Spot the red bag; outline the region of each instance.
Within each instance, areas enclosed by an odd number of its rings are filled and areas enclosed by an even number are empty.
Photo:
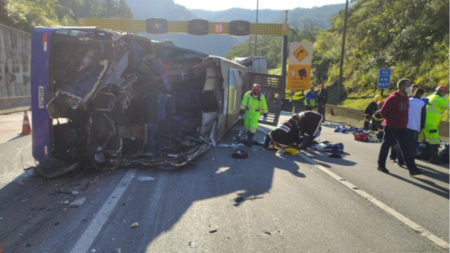
[[[356,133],[354,134],[354,138],[356,141],[360,141],[367,142],[368,140],[368,134],[366,133]]]

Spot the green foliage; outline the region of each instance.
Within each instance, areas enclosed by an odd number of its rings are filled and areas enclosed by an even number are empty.
[[[36,0],[0,0],[0,23],[25,31],[30,32],[34,26],[59,25],[71,26],[77,24],[76,19],[79,17],[95,17],[100,18],[104,17],[117,18],[133,18],[133,13],[125,0]]]
[[[394,88],[398,79],[405,77],[429,91],[433,90],[438,85],[448,85],[449,67],[448,55],[449,49],[449,15],[449,0],[358,0],[349,10],[346,47],[344,58],[344,68],[343,83],[348,92],[376,88],[378,73],[379,68],[392,68],[391,88]],[[329,86],[337,83],[339,72],[339,61],[344,15],[344,10],[331,19],[334,28],[320,33],[314,48],[313,61],[313,75],[317,82],[325,80]]]

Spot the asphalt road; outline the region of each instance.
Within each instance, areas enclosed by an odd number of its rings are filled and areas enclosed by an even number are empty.
[[[343,159],[328,158],[328,154],[311,151],[295,156],[286,154],[281,156],[256,146],[247,149],[252,156],[243,160],[231,159],[231,148],[216,147],[198,159],[191,165],[176,171],[163,171],[147,169],[122,169],[106,172],[85,172],[49,180],[35,175],[32,170],[24,172],[23,167],[32,166],[30,136],[0,136],[0,188],[0,246],[3,252],[166,252],[448,252],[404,223],[343,184],[348,181],[448,244],[449,232],[449,187],[448,166],[437,166],[419,162],[428,175],[410,178],[407,170],[388,163],[391,176],[376,171],[376,159],[380,144],[355,142],[352,135],[333,133],[331,126],[324,129],[320,139],[344,143],[346,152]],[[70,208],[67,203],[83,196],[88,200],[78,208]],[[219,142],[229,144],[240,128],[236,127]],[[339,175],[340,180],[330,177],[322,168]],[[70,194],[72,190],[80,191],[76,197]],[[263,133],[258,131],[257,138],[262,141]],[[267,127],[261,127],[261,131],[269,131]],[[308,157],[319,164],[312,164]],[[130,227],[137,222],[139,227]]]

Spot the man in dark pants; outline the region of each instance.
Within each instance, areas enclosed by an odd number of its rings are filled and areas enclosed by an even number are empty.
[[[318,113],[322,115],[323,119],[324,122],[325,120],[325,106],[327,102],[328,91],[325,88],[323,84],[320,86],[320,90],[317,96],[318,102]]]
[[[424,93],[423,89],[420,88],[415,90],[413,97],[409,98],[410,105],[409,106],[408,121],[407,130],[409,139],[411,142],[410,148],[412,153],[415,154],[418,144],[419,134],[421,130],[425,128],[426,114],[426,106],[425,102],[421,99]],[[398,161],[397,165],[401,167],[405,165],[405,163],[400,149],[398,149]]]
[[[382,142],[378,159],[378,170],[388,174],[389,172],[386,168],[386,160],[390,149],[396,142],[402,153],[411,176],[423,174],[423,171],[418,169],[415,163],[414,156],[411,151],[410,146],[410,142],[408,138],[407,127],[408,119],[409,101],[407,95],[410,89],[409,79],[403,78],[397,82],[398,91],[393,92],[386,100],[385,103],[380,111],[380,115],[384,118],[384,137]]]
[[[272,144],[272,145],[284,148],[293,146],[295,143],[299,144],[301,140],[298,126],[300,121],[300,117],[298,114],[294,114],[291,119],[290,119],[266,135],[264,143],[264,148],[268,148]]]

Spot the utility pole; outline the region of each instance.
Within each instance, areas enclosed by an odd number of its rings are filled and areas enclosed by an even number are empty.
[[[288,11],[290,10],[286,10],[284,11],[285,13],[285,19],[284,23],[287,24],[288,20]]]
[[[340,67],[339,80],[337,92],[337,103],[339,102],[340,94],[340,88],[343,87],[342,84],[343,66],[344,55],[345,49],[345,40],[346,36],[347,20],[348,4],[348,0],[346,0],[345,14],[344,23],[343,34],[343,38],[341,52]]]
[[[256,23],[258,23],[258,18],[259,4],[259,0],[257,0],[257,4],[256,15]],[[254,56],[258,55],[257,54],[257,35],[255,35],[255,45]]]

